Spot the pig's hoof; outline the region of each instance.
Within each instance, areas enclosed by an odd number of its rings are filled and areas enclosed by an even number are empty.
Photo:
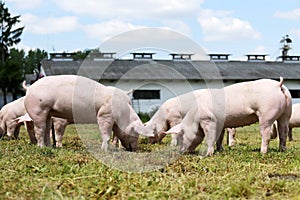
[[[179,150],[179,154],[183,155],[188,153],[187,152],[186,150],[185,150]]]
[[[230,147],[231,147],[235,145],[235,144],[236,143],[232,142],[227,145]]]
[[[31,139],[30,144],[35,145],[37,144],[37,141],[36,140],[32,140]]]
[[[219,147],[218,146],[217,151],[220,152],[224,151],[224,150],[223,146]]]
[[[287,150],[286,147],[280,147],[280,151],[283,152],[285,152]]]
[[[261,154],[267,154],[267,150],[261,150]]]

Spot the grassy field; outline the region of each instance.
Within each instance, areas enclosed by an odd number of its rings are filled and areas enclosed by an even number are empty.
[[[300,195],[300,130],[295,129],[294,141],[287,143],[288,151],[279,153],[277,139],[271,142],[268,155],[260,155],[260,148],[261,141],[257,125],[238,129],[236,146],[230,148],[226,146],[224,151],[216,154],[212,157],[204,158],[197,153],[192,155],[182,155],[170,160],[170,164],[150,172],[138,173],[129,173],[108,167],[89,153],[78,136],[74,125],[69,125],[63,141],[63,148],[59,149],[51,148],[39,148],[33,145],[29,145],[29,140],[22,127],[20,134],[21,140],[0,141],[0,165],[1,169],[0,180],[0,199],[7,199],[299,199]],[[148,146],[142,138],[141,143],[141,150],[137,153],[129,153],[138,157],[143,152],[158,151],[167,147],[171,138],[166,138],[165,142],[160,145]],[[130,157],[131,163],[138,162],[134,157]],[[83,130],[89,131],[87,126]],[[205,145],[201,145],[199,152]],[[151,157],[151,164],[155,158]],[[161,158],[157,154],[157,159]]]

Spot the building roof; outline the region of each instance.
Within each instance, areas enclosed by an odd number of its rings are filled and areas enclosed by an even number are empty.
[[[193,61],[181,60],[177,61],[173,60],[136,60],[132,59],[128,60],[123,60],[119,59],[111,60],[100,59],[95,61],[91,60],[78,61],[54,60],[45,60],[41,62],[47,76],[48,75],[75,74],[82,75],[95,80],[117,80],[121,79],[128,80],[202,80],[215,80],[219,79],[226,80],[253,80],[263,78],[277,79],[281,76],[287,80],[300,80],[300,62],[265,61],[263,62],[239,61],[220,61],[216,62],[208,61]]]

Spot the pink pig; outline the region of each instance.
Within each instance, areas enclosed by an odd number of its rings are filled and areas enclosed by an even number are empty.
[[[15,119],[25,114],[26,112],[24,105],[24,97],[22,97],[10,103],[9,103],[2,107],[0,111],[0,135],[2,135],[5,133],[7,133],[9,139],[13,136],[18,139],[20,127],[21,126]],[[30,137],[31,143],[34,143],[35,139],[34,135],[29,135]]]
[[[293,141],[293,137],[292,130],[293,128],[300,127],[300,103],[296,104],[293,104],[292,107],[292,112],[291,117],[289,123],[289,128],[288,137],[290,141]],[[274,122],[273,127],[273,131],[276,137],[278,133],[278,127],[277,122]]]
[[[148,139],[149,143],[155,143],[160,142],[166,136],[165,132],[169,129],[180,123],[185,116],[189,110],[194,101],[199,98],[201,99],[201,90],[194,90],[196,91],[189,92],[173,98],[169,99],[164,103],[161,106],[148,122],[145,123],[147,127],[149,127],[154,130],[155,136]],[[171,145],[177,147],[178,143],[176,135],[172,134],[172,138]],[[223,148],[221,143],[217,147],[218,150],[222,150]]]
[[[177,133],[177,140],[180,141],[181,151],[185,151],[192,152],[201,143],[205,135],[208,148],[207,155],[213,155],[214,151],[214,145],[219,138],[219,142],[223,140],[222,128],[231,128],[240,127],[252,124],[259,121],[260,125],[260,132],[262,137],[261,152],[267,154],[268,145],[271,138],[271,126],[276,119],[278,124],[280,142],[279,149],[286,150],[286,138],[288,130],[288,125],[292,110],[291,96],[288,90],[283,84],[283,78],[281,77],[279,82],[273,80],[265,79],[234,84],[221,89],[201,90],[201,98],[196,99],[193,105],[181,123],[175,126],[165,133]]]
[[[292,128],[299,127],[300,127],[300,103],[296,104],[293,104],[292,107],[292,113],[289,123],[289,131],[288,136],[290,141],[294,140],[293,139],[292,132]]]
[[[127,94],[123,91],[114,87],[108,87],[84,77],[73,75],[61,75],[59,76],[51,76],[42,78],[29,87],[26,94],[24,103],[27,112],[34,122],[34,129],[38,144],[40,146],[50,145],[48,141],[44,141],[50,131],[50,120],[52,116],[66,119],[71,122],[80,123],[93,123],[97,122],[99,127],[102,138],[101,150],[108,150],[112,130],[120,140],[123,146],[128,150],[137,150],[138,135],[142,134],[146,136],[154,136],[153,131],[145,127],[131,106],[130,99]]]
[[[195,99],[199,97],[200,91],[201,90],[194,90],[196,91],[189,92],[173,98],[169,99],[161,105],[161,106],[158,110],[152,117],[149,121],[145,123],[147,127],[150,127],[153,131],[154,129],[155,137],[150,137],[149,139],[149,143],[153,143],[160,142],[164,138],[166,134],[164,132],[171,128],[180,123],[190,108],[190,106]],[[172,140],[171,145],[176,146],[177,144],[176,135],[175,137],[172,133]]]

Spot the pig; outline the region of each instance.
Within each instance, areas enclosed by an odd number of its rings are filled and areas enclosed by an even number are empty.
[[[75,123],[97,123],[99,127],[102,139],[101,149],[107,151],[109,147],[109,143],[112,131],[121,142],[126,150],[133,151],[137,150],[138,138],[139,134],[146,136],[154,136],[153,131],[143,125],[140,119],[131,106],[131,102],[126,92],[117,88],[103,85],[95,81],[81,76],[73,75],[60,75],[56,76],[50,76],[40,79],[30,86],[27,90],[24,102],[25,106],[27,112],[34,122],[34,130],[39,147],[50,146],[49,141],[45,140],[48,137],[50,129],[50,121],[51,117],[57,117],[66,119]]]
[[[72,121],[69,121],[66,119],[54,117],[51,118],[53,127],[52,126],[52,131],[54,131],[53,142],[53,146],[58,147],[62,147],[62,138],[64,134],[66,126],[72,123]],[[24,123],[26,129],[30,136],[31,135],[35,135],[34,132],[34,127],[33,122],[29,115],[26,112],[26,114],[17,118],[18,123]],[[30,86],[27,86],[25,79],[22,83],[22,86],[25,91],[27,91],[29,87]],[[25,107],[24,105],[24,109],[25,111]],[[50,140],[50,138],[47,139]]]
[[[158,110],[145,125],[153,129],[155,136],[148,139],[149,143],[154,143],[161,142],[164,137],[166,136],[165,132],[176,125],[180,123],[188,111],[195,100],[199,98],[199,101],[201,101],[201,90],[194,90],[196,91],[189,92],[173,98],[169,99],[164,103],[161,106]],[[227,128],[228,133],[229,132],[232,139],[230,141],[229,146],[232,146],[234,142],[233,140],[234,128]],[[172,134],[171,146],[177,146],[178,143],[175,135]],[[217,147],[217,150],[220,151],[223,149],[221,142]]]
[[[145,123],[146,126],[151,128],[154,132],[155,137],[149,137],[148,142],[153,144],[154,143],[160,142],[164,138],[166,134],[163,132],[165,132],[176,125],[180,123],[188,111],[194,99],[198,98],[198,95],[200,90],[196,90],[196,91],[189,92],[173,98],[169,99],[161,105],[157,112],[153,115],[149,121]],[[171,144],[172,146],[176,146],[177,144],[176,136],[172,135],[172,139]]]
[[[292,112],[291,117],[289,123],[289,130],[288,135],[289,141],[293,141],[293,138],[292,129],[296,127],[300,127],[300,103],[296,104],[293,104],[292,107]],[[278,127],[276,121],[273,125],[273,130],[275,134],[275,138],[277,136],[278,132]]]
[[[289,128],[288,137],[290,141],[293,141],[292,130],[292,129],[296,127],[300,127],[300,103],[296,104],[293,104],[292,107],[292,113],[289,123]]]
[[[15,119],[20,116],[24,115],[26,112],[24,105],[24,97],[22,97],[10,103],[9,103],[2,107],[0,111],[0,135],[4,135],[6,133],[9,139],[13,138],[11,137],[13,136],[17,139],[19,138],[19,134],[20,126],[21,126]],[[29,135],[30,137],[31,142],[34,142],[34,135]]]
[[[176,133],[180,144],[180,152],[193,152],[198,145],[202,142],[205,135],[208,148],[206,155],[211,156],[214,152],[214,144],[222,142],[223,138],[223,134],[221,134],[223,128],[231,128],[240,127],[252,124],[259,121],[260,127],[260,131],[262,138],[261,149],[261,153],[267,153],[268,145],[272,135],[271,127],[274,121],[277,120],[279,132],[279,148],[286,151],[286,140],[289,120],[291,116],[292,108],[291,96],[288,90],[283,84],[283,78],[280,76],[280,82],[268,79],[263,79],[233,84],[222,89],[201,90],[201,98],[197,98],[182,121],[182,122],[170,129],[165,133]]]

